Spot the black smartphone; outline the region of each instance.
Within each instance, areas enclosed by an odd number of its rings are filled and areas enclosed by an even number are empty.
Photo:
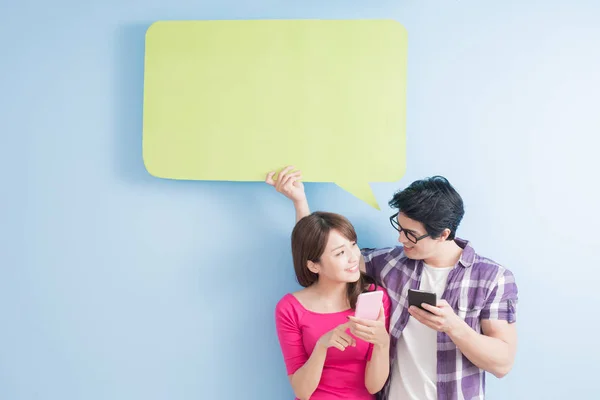
[[[435,293],[428,292],[420,290],[410,289],[408,291],[408,297],[409,307],[414,305],[419,308],[425,310],[420,304],[425,303],[433,306],[437,306],[437,297]]]

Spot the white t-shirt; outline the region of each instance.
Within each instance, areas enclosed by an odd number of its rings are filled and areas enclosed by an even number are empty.
[[[391,372],[391,384],[389,392],[389,400],[437,400],[437,332],[423,324],[411,316],[397,343],[397,356]],[[453,267],[437,268],[424,264],[424,266],[419,289],[435,293],[440,300],[446,286],[448,276]]]

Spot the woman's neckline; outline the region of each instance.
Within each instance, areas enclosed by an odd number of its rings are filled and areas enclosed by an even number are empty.
[[[308,308],[292,293],[288,293],[299,306],[306,311],[317,315],[332,315],[346,313],[352,311],[352,308],[348,308],[344,310],[332,312],[320,312],[312,310]]]

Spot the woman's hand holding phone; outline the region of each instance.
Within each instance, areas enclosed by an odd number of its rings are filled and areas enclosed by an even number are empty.
[[[362,319],[351,316],[348,317],[352,323],[350,329],[351,333],[358,338],[379,347],[387,347],[390,343],[390,337],[387,331],[385,321],[385,314],[383,306],[381,305],[378,318],[375,320]]]

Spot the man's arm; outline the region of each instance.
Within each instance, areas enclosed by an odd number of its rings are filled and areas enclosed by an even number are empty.
[[[444,332],[448,335],[458,348],[472,363],[500,378],[506,375],[512,368],[516,354],[517,344],[516,316],[517,288],[511,271],[505,270],[500,276],[485,305],[481,311],[481,334],[472,329],[464,320],[457,316],[451,306],[444,300],[440,300],[435,308],[427,304],[422,305],[427,311],[421,310],[413,306],[409,308],[409,313],[422,323],[437,331]]]
[[[516,354],[517,344],[517,336],[516,323],[511,323],[501,320],[483,320],[481,323],[483,334],[477,333],[463,321],[456,329],[447,332],[448,335],[463,354],[474,364],[480,368],[489,372],[499,378],[504,377],[512,368]]]
[[[409,307],[409,313],[420,322],[436,330],[447,334],[463,354],[476,366],[489,372],[500,378],[506,375],[511,369],[515,358],[517,343],[516,323],[510,323],[504,320],[482,320],[482,334],[475,331],[463,320],[455,314],[452,308],[445,300],[440,300],[435,308],[425,303],[421,305],[428,311],[421,310],[413,306]]]

